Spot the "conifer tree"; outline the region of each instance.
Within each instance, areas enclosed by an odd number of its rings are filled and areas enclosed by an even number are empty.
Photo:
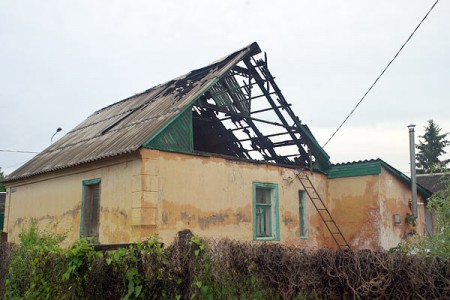
[[[447,171],[447,165],[450,160],[448,159],[440,161],[439,157],[443,154],[446,154],[445,147],[450,144],[450,142],[446,138],[449,133],[441,134],[440,135],[441,129],[439,126],[435,124],[433,120],[428,120],[428,126],[425,127],[425,134],[418,137],[424,140],[420,140],[418,145],[415,145],[419,152],[416,154],[417,168],[417,173],[421,174],[430,173],[434,173],[443,172]]]

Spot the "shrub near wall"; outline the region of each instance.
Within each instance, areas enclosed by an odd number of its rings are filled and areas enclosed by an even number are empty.
[[[9,243],[4,242],[0,242],[0,299],[2,299],[5,292],[5,280],[8,269],[10,258],[11,249],[12,245]]]
[[[190,231],[181,231],[172,244],[164,247],[155,236],[142,243],[113,251],[97,251],[85,240],[78,241],[66,250],[57,246],[58,238],[44,235],[42,239],[37,231],[32,230],[20,237],[27,241],[36,240],[37,248],[26,242],[14,251],[7,276],[5,299],[12,299],[145,299],[221,299],[370,299],[376,298],[403,299],[450,299],[450,260],[436,257],[409,256],[399,253],[361,251],[355,252],[326,250],[310,251],[269,243],[254,243],[225,240],[205,240],[192,235]],[[43,246],[45,238],[49,245]]]

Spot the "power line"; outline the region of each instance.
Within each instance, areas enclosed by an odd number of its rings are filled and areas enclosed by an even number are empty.
[[[29,153],[36,154],[40,152],[29,151],[13,150],[0,149],[0,152],[4,152],[17,153]]]
[[[411,34],[387,65],[376,79],[362,97],[340,125],[326,142],[323,146],[324,148],[341,128],[365,98],[385,72],[390,66],[400,53],[412,37],[434,8],[439,1],[440,0],[436,0],[435,2]]]

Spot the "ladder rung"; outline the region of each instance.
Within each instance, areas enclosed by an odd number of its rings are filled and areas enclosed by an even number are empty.
[[[302,172],[297,174],[296,175],[303,187],[308,196],[313,203],[322,220],[325,224],[328,230],[339,248],[350,249],[350,247],[344,237],[338,226],[332,217],[326,206],[320,197],[320,196],[306,173]],[[323,208],[318,208],[316,204],[320,204]],[[342,242],[342,241],[346,244],[340,244],[339,241]],[[322,214],[321,211],[326,211],[326,213]],[[339,230],[336,232],[332,231],[334,230]],[[336,238],[337,235],[341,238]],[[333,225],[327,225],[331,223]]]

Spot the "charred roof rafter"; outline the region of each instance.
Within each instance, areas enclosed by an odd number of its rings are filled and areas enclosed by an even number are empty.
[[[104,159],[133,154],[144,148],[193,153],[202,151],[236,157],[243,159],[264,161],[304,168],[308,161],[316,162],[321,170],[325,171],[331,168],[330,158],[317,142],[305,124],[301,124],[288,105],[267,68],[267,59],[257,61],[253,58],[262,57],[259,45],[255,42],[224,57],[204,67],[200,68],[105,107],[95,112],[64,136],[8,176],[6,180],[13,181],[63,169],[74,167]],[[269,104],[268,97],[272,97],[276,105]],[[258,74],[261,79],[258,83],[254,74]],[[286,122],[280,120],[279,114],[283,115]],[[243,60],[250,62],[247,67]]]
[[[244,59],[244,62],[248,69],[251,70],[253,76],[256,82],[270,104],[272,108],[278,117],[286,128],[289,134],[297,146],[300,153],[299,159],[302,159],[306,166],[311,163],[310,158],[300,141],[295,135],[291,128],[282,114],[277,105],[270,94],[270,86],[274,84],[274,80],[270,73],[261,72],[265,79],[263,79],[257,71],[255,67],[251,64],[250,59]],[[290,107],[286,101],[280,101],[280,96],[281,92],[278,88],[275,92],[279,98],[278,97],[278,101],[283,109],[287,111],[291,111]],[[267,62],[262,60],[255,61],[253,57],[252,58],[256,65],[261,71],[260,65],[267,67]],[[266,83],[267,89],[264,85],[265,81]]]
[[[214,121],[221,122],[221,136],[239,149],[244,150],[238,157],[247,157],[254,160],[264,160],[282,164],[288,164],[307,167],[316,160],[315,153],[311,153],[310,142],[305,136],[301,123],[292,111],[275,82],[273,77],[268,70],[266,61],[262,59],[255,60],[254,56],[250,55],[245,57],[220,78],[213,87],[203,94],[193,107],[212,112],[215,116]]]

